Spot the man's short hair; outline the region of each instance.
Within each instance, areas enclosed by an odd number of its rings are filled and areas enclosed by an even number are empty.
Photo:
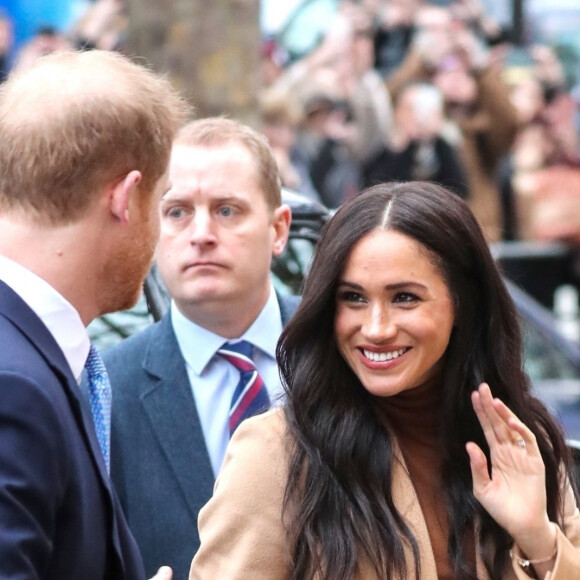
[[[222,117],[211,117],[190,122],[179,130],[174,144],[193,147],[212,147],[235,143],[244,146],[250,153],[255,161],[257,174],[259,182],[269,208],[274,209],[281,205],[281,181],[278,166],[265,136],[246,125],[234,120]]]
[[[185,119],[186,107],[168,81],[117,53],[95,50],[86,52],[66,51],[42,57],[25,69],[13,71],[5,84],[0,87],[0,211],[19,211],[31,218],[43,223],[57,224],[70,223],[82,216],[93,200],[95,192],[136,169],[142,173],[141,192],[150,192],[167,168],[173,137]]]

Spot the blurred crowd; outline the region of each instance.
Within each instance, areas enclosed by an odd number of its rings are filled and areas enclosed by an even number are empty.
[[[278,157],[285,184],[320,199],[326,206],[335,207],[367,185],[389,180],[427,179],[448,186],[469,202],[490,241],[520,239],[562,240],[576,245],[580,240],[580,157],[578,113],[580,94],[567,86],[563,68],[554,51],[548,46],[517,47],[477,0],[455,0],[446,4],[416,0],[343,0],[316,48],[301,58],[293,60],[273,41],[263,43],[263,89],[261,104],[264,128]]]
[[[325,28],[316,47],[299,57],[289,55],[275,39],[263,39],[261,55],[262,90],[259,98],[261,129],[267,136],[280,166],[284,184],[334,209],[365,187],[383,181],[420,179],[441,183],[467,199],[490,241],[507,240],[560,240],[575,246],[580,243],[580,89],[568,86],[561,62],[551,47],[535,45],[524,48],[514,45],[505,30],[484,10],[481,0],[452,0],[446,3],[421,0],[343,0]],[[36,56],[67,46],[123,50],[128,20],[123,0],[97,0],[67,36],[46,26],[18,54],[14,62],[23,66]],[[0,54],[6,54],[10,41],[10,22],[0,16]],[[3,75],[8,67],[0,58]]]
[[[10,69],[15,66],[26,66],[38,57],[60,50],[64,50],[72,48],[87,49],[96,48],[106,50],[124,51],[127,32],[128,16],[125,0],[96,0],[89,4],[82,15],[70,30],[61,30],[51,25],[41,25],[32,37],[14,51],[14,25],[9,14],[0,10],[0,80],[4,80]]]

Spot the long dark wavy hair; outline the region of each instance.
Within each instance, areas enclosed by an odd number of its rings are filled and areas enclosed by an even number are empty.
[[[485,511],[473,496],[471,473],[465,443],[474,440],[489,457],[489,450],[469,397],[482,381],[488,382],[495,396],[501,398],[536,435],[545,466],[549,518],[561,524],[563,497],[558,474],[561,466],[570,474],[570,461],[562,432],[542,403],[530,394],[530,383],[523,369],[521,340],[517,313],[479,227],[466,203],[449,191],[432,183],[412,182],[374,186],[342,206],[326,225],[303,289],[301,306],[282,334],[278,347],[278,360],[288,396],[285,414],[292,442],[284,508],[293,559],[292,580],[351,580],[362,560],[370,562],[379,578],[407,578],[409,569],[403,546],[411,546],[414,555],[417,580],[420,576],[419,545],[392,500],[393,442],[373,406],[372,398],[339,353],[334,334],[336,289],[351,249],[362,238],[377,228],[397,231],[414,239],[430,251],[453,296],[456,322],[446,353],[442,379],[443,399],[438,429],[449,523],[448,552],[458,578],[477,579],[466,553],[465,538],[478,526],[477,541],[487,569],[493,580],[502,579],[512,539]]]

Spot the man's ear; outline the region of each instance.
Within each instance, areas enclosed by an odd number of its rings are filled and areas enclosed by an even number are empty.
[[[291,220],[291,210],[289,206],[284,204],[274,210],[273,217],[273,224],[275,235],[272,248],[272,252],[274,256],[280,255],[284,250],[288,239]]]
[[[138,185],[142,178],[141,172],[135,170],[131,171],[115,185],[111,189],[109,200],[109,207],[112,215],[123,224],[129,223],[129,210],[131,203],[132,196],[134,196]]]

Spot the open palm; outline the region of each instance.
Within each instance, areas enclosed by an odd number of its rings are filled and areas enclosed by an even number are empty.
[[[476,498],[496,522],[506,530],[517,542],[525,545],[529,536],[545,528],[548,522],[545,480],[545,468],[533,433],[498,399],[494,399],[488,385],[484,383],[472,394],[472,402],[490,449],[491,467],[483,452],[475,443],[469,442],[466,447],[470,457],[473,482],[473,491]]]

